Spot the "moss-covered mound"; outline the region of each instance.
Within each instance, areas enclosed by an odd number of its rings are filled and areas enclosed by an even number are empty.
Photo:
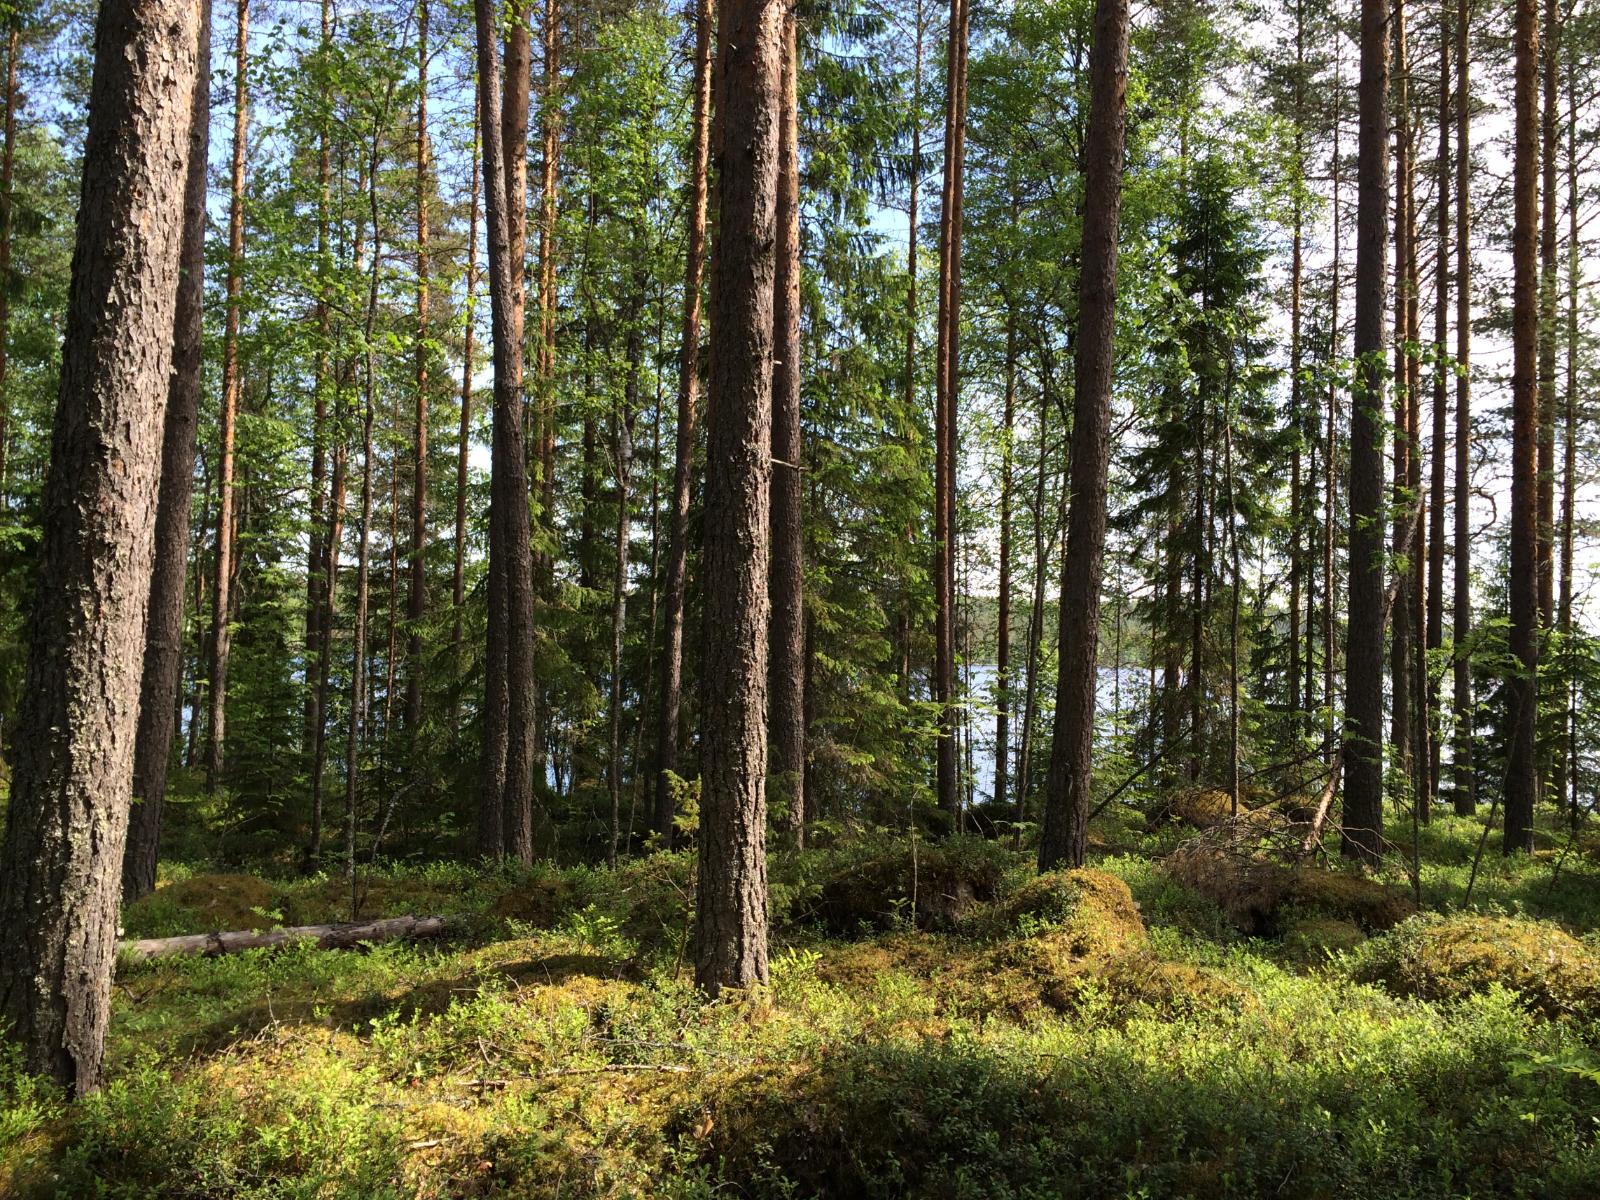
[[[832,933],[850,935],[865,929],[886,929],[909,923],[926,930],[951,929],[961,922],[977,903],[993,900],[998,892],[1006,865],[1006,853],[995,843],[975,838],[951,838],[935,843],[906,840],[887,847],[880,845],[867,854],[840,852],[828,863],[814,902],[797,906],[796,918],[813,917]]]
[[[1366,933],[1354,923],[1333,917],[1309,916],[1290,922],[1283,931],[1281,938],[1284,951],[1292,962],[1307,966],[1323,965],[1338,954],[1358,947],[1367,941]]]
[[[1047,873],[1027,882],[1004,902],[1002,911],[1007,925],[1012,928],[1045,929],[1066,953],[1080,957],[1140,947],[1145,943],[1145,928],[1138,906],[1125,882],[1107,872],[1091,869]]]
[[[1288,867],[1264,858],[1247,858],[1204,846],[1187,846],[1167,858],[1166,869],[1175,880],[1214,901],[1237,928],[1246,933],[1272,935],[1282,932],[1295,920],[1313,916],[1345,921],[1368,933],[1385,931],[1418,912],[1412,898],[1395,888],[1357,874],[1308,866]]]
[[[128,908],[123,915],[123,924],[130,936],[158,936],[246,929],[269,929],[283,922],[281,889],[255,876],[229,873],[205,873],[164,884]]]
[[[1486,991],[1495,983],[1517,993],[1529,1008],[1548,1017],[1571,1016],[1590,1021],[1600,1018],[1600,954],[1555,926],[1545,922],[1490,916],[1465,915],[1441,919],[1418,918],[1369,943],[1353,974],[1362,981],[1380,983],[1401,994],[1432,1001],[1447,1001]]]
[[[1232,797],[1228,792],[1217,789],[1188,788],[1175,792],[1171,798],[1169,806],[1170,814],[1180,822],[1198,829],[1211,828],[1232,818],[1234,814]]]

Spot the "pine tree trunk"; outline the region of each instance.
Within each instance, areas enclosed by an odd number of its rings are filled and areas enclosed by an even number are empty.
[[[608,784],[611,806],[611,824],[608,863],[615,867],[621,839],[621,798],[623,787],[622,718],[625,691],[622,673],[625,638],[631,537],[630,480],[632,466],[634,421],[638,408],[639,377],[642,355],[642,337],[639,325],[641,305],[647,283],[641,271],[634,277],[634,294],[639,300],[629,318],[627,345],[628,372],[621,412],[613,411],[611,435],[616,487],[616,514],[611,609]]]
[[[938,803],[948,816],[952,828],[959,828],[961,817],[955,705],[955,593],[954,582],[956,461],[955,439],[956,399],[959,377],[959,332],[961,211],[964,185],[965,77],[968,30],[966,0],[951,0],[948,41],[944,171],[940,216],[935,419],[935,549],[934,578],[936,610],[934,696],[938,709],[939,731],[936,750],[936,787]]]
[[[208,792],[216,790],[225,762],[227,676],[231,641],[231,589],[234,576],[235,495],[234,474],[235,439],[239,393],[239,348],[242,277],[245,168],[249,117],[248,56],[249,0],[238,0],[235,57],[235,102],[223,352],[219,449],[217,534],[212,605],[211,651],[206,779]]]
[[[463,623],[466,593],[465,577],[467,532],[467,501],[470,478],[473,379],[475,362],[476,291],[478,278],[477,244],[480,215],[481,187],[481,110],[475,95],[473,105],[473,135],[471,149],[471,179],[467,249],[465,314],[463,344],[463,359],[455,487],[454,563],[452,592],[453,610],[452,644],[456,661],[461,663],[463,655]]]
[[[1435,275],[1433,389],[1427,551],[1428,578],[1424,654],[1436,657],[1443,644],[1446,476],[1448,437],[1448,362],[1450,211],[1451,170],[1449,112],[1451,90],[1449,8],[1443,5],[1440,14],[1438,139],[1436,161],[1436,238]],[[1428,748],[1425,785],[1421,800],[1424,812],[1430,812],[1439,792],[1441,723],[1440,714],[1441,676],[1429,668],[1425,678],[1425,707]]]
[[[10,336],[10,282],[14,232],[13,191],[17,110],[21,101],[18,85],[21,15],[14,12],[8,23],[7,42],[7,69],[4,100],[3,144],[0,148],[0,508],[4,508],[9,478],[10,401],[7,385]]]
[[[796,89],[798,61],[795,9],[788,7],[784,19],[783,76],[780,97],[780,133],[774,297],[772,473],[771,646],[769,669],[770,732],[773,760],[768,781],[787,802],[786,826],[791,841],[802,848],[805,840],[805,653],[800,374],[800,232]]]
[[[1537,487],[1538,521],[1537,551],[1538,603],[1541,630],[1549,631],[1555,623],[1554,532],[1558,243],[1557,154],[1559,132],[1558,99],[1559,19],[1558,0],[1544,0],[1541,42],[1542,109],[1540,117],[1540,206],[1537,370],[1538,374]],[[1552,747],[1541,743],[1539,754],[1541,780],[1547,779]]]
[[[1411,329],[1409,324],[1412,254],[1410,210],[1411,156],[1410,88],[1405,0],[1395,0],[1393,20],[1394,60],[1392,76],[1394,148],[1394,320],[1393,476],[1391,514],[1398,593],[1393,613],[1390,649],[1391,743],[1395,779],[1409,778],[1412,766],[1413,599],[1409,563],[1399,558],[1399,548],[1409,537],[1412,499],[1410,491],[1411,460],[1416,448],[1409,435],[1415,398],[1409,386]]]
[[[1288,620],[1289,682],[1288,702],[1291,733],[1297,737],[1302,733],[1301,634],[1303,564],[1301,530],[1303,512],[1301,439],[1304,400],[1303,393],[1302,300],[1304,265],[1304,208],[1301,190],[1304,184],[1305,27],[1304,0],[1295,0],[1294,151],[1294,185],[1290,277],[1290,425],[1291,431],[1289,584],[1290,588]]]
[[[1455,33],[1456,125],[1455,255],[1456,259],[1456,404],[1454,444],[1452,654],[1452,801],[1456,815],[1471,816],[1477,807],[1474,768],[1474,706],[1469,645],[1472,618],[1470,510],[1471,392],[1470,359],[1471,338],[1470,171],[1470,112],[1471,108],[1469,30],[1471,0],[1457,0]]]
[[[1091,105],[1084,159],[1086,174],[1075,365],[1075,394],[1071,457],[1071,503],[1061,588],[1056,713],[1039,861],[1041,872],[1063,864],[1081,866],[1086,851],[1094,736],[1100,596],[1105,535],[1119,223],[1123,167],[1130,16],[1127,0],[1097,0],[1090,68]]]
[[[1011,670],[1010,666],[1012,563],[1013,448],[1017,363],[1017,342],[1014,315],[1008,312],[1006,319],[1006,344],[1003,389],[1002,448],[1000,510],[996,674],[996,719],[993,803],[1002,807],[1008,803],[1010,787],[1009,759],[1010,751]]]
[[[154,890],[163,811],[182,680],[185,589],[203,358],[204,263],[210,104],[210,0],[200,0],[198,48],[183,200],[183,229],[174,320],[172,359],[162,446],[160,490],[157,501],[154,550],[138,720],[134,746],[133,797],[123,861],[123,898],[130,903]]]
[[[1538,218],[1539,150],[1538,82],[1539,36],[1537,0],[1518,0],[1516,7],[1512,250],[1513,260],[1512,311],[1512,481],[1508,591],[1510,615],[1509,647],[1513,661],[1506,678],[1508,749],[1505,790],[1503,851],[1533,850],[1533,818],[1538,789],[1536,741],[1539,598],[1538,563],[1539,517],[1538,445],[1540,421],[1538,380],[1539,304]]]
[[[1322,557],[1325,608],[1322,635],[1322,701],[1324,712],[1323,757],[1330,770],[1336,758],[1335,743],[1337,716],[1335,702],[1336,623],[1339,591],[1335,568],[1337,466],[1339,461],[1337,431],[1339,387],[1343,370],[1330,371],[1324,437],[1323,524]],[[1332,188],[1333,238],[1330,307],[1330,364],[1337,364],[1344,346],[1340,324],[1341,273],[1343,248],[1342,165],[1343,80],[1342,71],[1342,40],[1336,40],[1333,128]]]
[[[1583,270],[1580,252],[1580,204],[1577,126],[1576,72],[1569,58],[1567,74],[1566,168],[1568,229],[1562,487],[1562,498],[1559,536],[1561,545],[1558,629],[1565,643],[1573,633],[1574,565],[1574,530],[1577,477],[1576,449],[1579,432],[1577,407],[1578,395],[1579,293]],[[1553,790],[1556,804],[1569,805],[1569,822],[1575,830],[1582,820],[1577,787],[1576,726],[1577,685],[1575,679],[1563,679],[1561,737],[1556,756]]]
[[[367,674],[371,531],[373,511],[373,469],[376,374],[374,343],[382,253],[378,205],[379,131],[375,125],[367,181],[373,234],[371,271],[364,333],[365,377],[362,435],[361,515],[357,546],[357,573],[352,652],[350,712],[348,717],[345,767],[344,878],[353,886],[355,875],[356,838],[362,786],[361,749],[368,708]]]
[[[775,0],[726,0],[719,12],[717,71],[717,265],[712,280],[712,323],[704,545],[705,596],[702,691],[700,860],[696,917],[696,983],[713,997],[722,987],[744,987],[767,980],[767,903],[765,785],[767,746],[766,714],[774,283],[780,141],[784,6]]]
[[[533,715],[532,595],[528,493],[522,419],[522,284],[528,60],[526,27],[516,23],[507,42],[506,102],[502,110],[493,0],[474,0],[489,253],[494,389],[490,532],[489,603],[483,774],[480,796],[479,851],[488,858],[508,854],[524,862],[532,861]]]
[[[561,51],[560,5],[557,0],[545,0],[543,27],[543,83],[541,99],[542,150],[539,241],[539,290],[540,324],[536,375],[540,392],[536,411],[539,433],[534,449],[539,471],[540,520],[547,524],[553,521],[555,431],[553,377],[557,325],[556,254],[559,167],[561,151],[560,55]],[[550,563],[541,564],[541,578],[549,573]]]
[[[673,836],[674,802],[668,774],[678,771],[689,512],[693,482],[693,453],[698,402],[702,292],[705,258],[711,106],[712,28],[715,17],[714,0],[698,0],[696,12],[694,94],[686,208],[687,239],[679,363],[674,478],[662,603],[661,677],[653,783],[654,799],[653,827],[663,848],[670,848]]]
[[[1357,363],[1356,393],[1351,416],[1349,521],[1349,587],[1344,747],[1343,854],[1374,864],[1380,856],[1382,820],[1383,602],[1384,583],[1383,514],[1383,462],[1384,324],[1389,176],[1387,153],[1389,78],[1388,7],[1384,0],[1361,0],[1355,351]]]
[[[422,722],[422,675],[426,668],[423,653],[423,625],[427,610],[425,555],[427,536],[427,484],[430,288],[428,182],[429,176],[428,101],[429,0],[418,0],[418,88],[416,151],[417,312],[416,381],[410,552],[407,609],[409,639],[404,717],[406,731],[416,733]]]
[[[97,27],[81,196],[49,471],[43,499],[39,573],[28,634],[26,678],[17,719],[8,822],[0,858],[0,1012],[26,1066],[82,1096],[100,1085],[114,963],[121,864],[127,824],[147,612],[179,270],[201,7],[186,0],[105,0]]]
[[[325,713],[325,697],[314,681],[321,656],[321,643],[331,622],[323,604],[328,584],[322,573],[328,536],[327,457],[327,391],[330,378],[332,309],[328,284],[332,265],[330,254],[331,196],[331,149],[327,119],[319,122],[316,298],[315,303],[318,343],[314,360],[312,449],[304,649],[306,689],[303,749],[310,773],[316,771],[316,749]],[[322,0],[320,53],[325,59],[330,50],[332,35],[331,0]]]

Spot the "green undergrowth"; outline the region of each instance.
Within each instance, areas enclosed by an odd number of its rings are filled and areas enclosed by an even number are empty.
[[[301,948],[120,966],[105,1090],[71,1104],[0,1055],[0,1195],[24,1197],[1302,1197],[1585,1197],[1600,1194],[1600,1040],[1594,1036],[1596,943],[1586,899],[1563,911],[1533,904],[1553,865],[1539,858],[1481,872],[1473,912],[1373,920],[1355,876],[1318,874],[1249,934],[1221,903],[1130,842],[1123,823],[1088,870],[1035,878],[1027,858],[993,842],[858,835],[772,862],[774,943],[771,986],[704,1005],[688,979],[694,864],[682,853],[596,868],[485,871],[445,865],[387,867],[366,877],[361,916],[440,911],[455,918],[450,935],[434,943],[385,942],[354,952]],[[350,884],[335,878],[281,880],[177,870],[123,919],[130,936],[348,919]],[[1427,830],[1425,883],[1444,891],[1453,871],[1469,867],[1475,823],[1452,818]],[[1564,866],[1574,887],[1600,888],[1600,870],[1583,860]]]

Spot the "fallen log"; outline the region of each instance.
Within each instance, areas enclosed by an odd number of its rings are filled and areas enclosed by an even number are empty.
[[[307,941],[320,948],[350,948],[363,943],[401,938],[414,939],[437,936],[445,931],[449,922],[442,916],[406,916],[373,921],[301,926],[259,931],[246,930],[184,935],[174,937],[124,940],[118,943],[118,955],[137,962],[165,956],[215,956],[254,948],[279,947]]]

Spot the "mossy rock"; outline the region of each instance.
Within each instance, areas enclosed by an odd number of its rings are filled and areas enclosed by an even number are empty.
[[[1246,858],[1203,847],[1184,847],[1167,858],[1165,868],[1172,878],[1215,902],[1241,932],[1271,936],[1286,930],[1295,919],[1323,917],[1351,923],[1368,934],[1388,930],[1419,911],[1410,896],[1398,889],[1358,874],[1312,867],[1287,867],[1263,858]]]
[[[843,857],[836,868],[820,885],[813,913],[829,931],[846,936],[867,929],[888,929],[909,921],[924,930],[949,930],[962,922],[977,904],[995,899],[1005,868],[1004,852],[993,843],[973,838],[951,838],[939,843],[906,843],[868,855]]]
[[[228,873],[197,874],[158,887],[156,891],[135,903],[124,915],[124,924],[131,931],[160,926],[164,933],[194,933],[269,929],[284,922],[281,910],[282,897],[274,885],[254,876]]]
[[[1396,888],[1359,875],[1333,870],[1305,868],[1288,872],[1282,891],[1284,903],[1300,911],[1349,922],[1368,934],[1392,928],[1419,912],[1416,904],[1410,896]]]
[[[1227,821],[1235,815],[1232,797],[1228,792],[1217,789],[1187,788],[1173,793],[1168,807],[1172,816],[1183,823],[1198,829],[1208,829]],[[1245,811],[1242,804],[1239,811]]]
[[[1573,1016],[1590,1022],[1600,1017],[1600,954],[1554,925],[1538,921],[1491,916],[1464,915],[1454,917],[1413,920],[1372,942],[1353,973],[1359,981],[1381,983],[1399,994],[1435,1001],[1451,1001],[1484,991],[1497,984],[1517,993],[1529,1008],[1548,1017]]]
[[[1073,871],[1047,873],[1029,881],[1009,898],[1003,906],[1004,920],[1012,929],[1026,924],[1050,929],[1050,935],[1069,953],[1078,957],[1115,952],[1145,945],[1146,932],[1140,911],[1126,883],[1114,875],[1094,869],[1081,868]]]
[[[570,880],[557,875],[520,880],[512,884],[493,901],[488,910],[490,916],[503,920],[516,920],[541,929],[552,928],[574,907],[575,890]]]
[[[1309,966],[1324,964],[1331,958],[1360,946],[1368,940],[1366,933],[1354,923],[1334,917],[1310,916],[1289,922],[1282,935],[1282,947],[1291,961]]]

